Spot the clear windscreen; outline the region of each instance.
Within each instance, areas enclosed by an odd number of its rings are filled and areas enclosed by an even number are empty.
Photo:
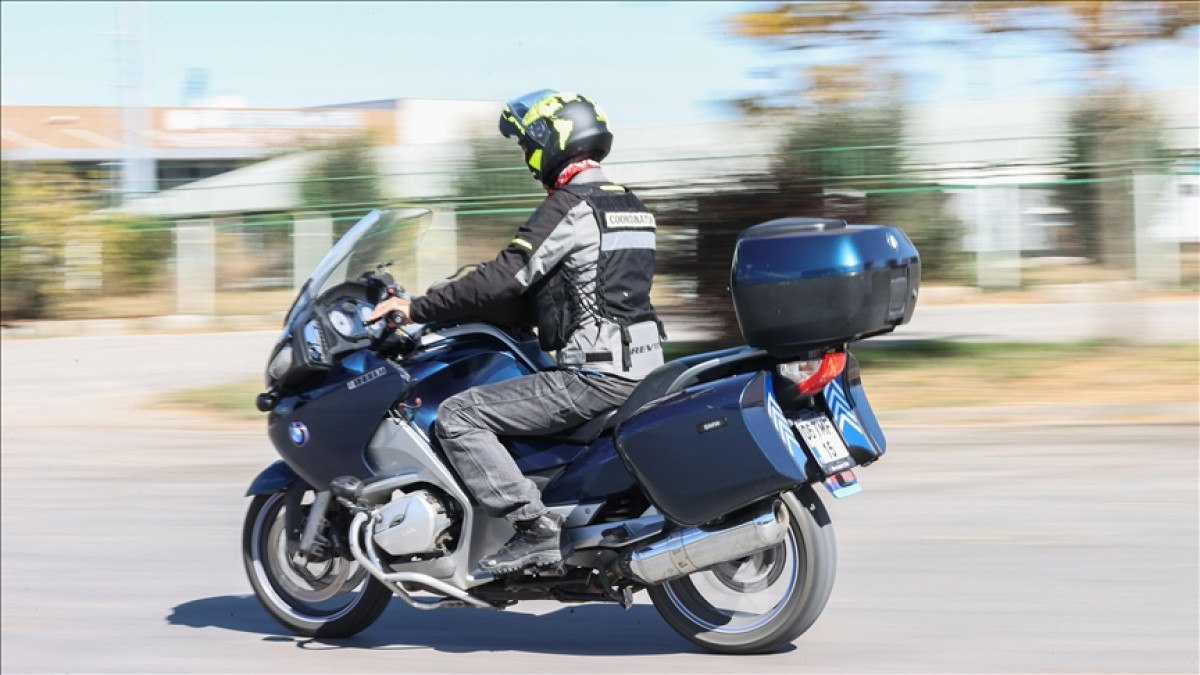
[[[348,280],[357,279],[368,271],[385,270],[398,277],[398,272],[411,266],[423,232],[428,229],[432,218],[432,211],[420,208],[374,210],[348,230],[319,263],[298,296],[285,321],[285,332],[290,329],[294,319],[306,309],[311,302],[325,291]]]

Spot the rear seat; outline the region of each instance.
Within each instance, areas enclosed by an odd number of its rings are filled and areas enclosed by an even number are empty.
[[[711,369],[739,361],[767,356],[764,352],[746,347],[737,347],[730,349],[687,356],[666,363],[652,371],[637,385],[628,398],[618,409],[601,415],[573,429],[548,437],[565,443],[581,445],[589,444],[604,434],[614,429],[645,405],[657,399],[713,376]]]

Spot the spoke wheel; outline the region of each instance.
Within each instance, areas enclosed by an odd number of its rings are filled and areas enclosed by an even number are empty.
[[[770,651],[794,640],[812,625],[822,611],[832,589],[836,560],[835,546],[831,524],[820,500],[808,487],[783,496],[792,520],[783,542],[772,548],[648,588],[648,592],[657,610],[676,631],[699,646],[719,653],[754,653]]]
[[[358,633],[373,623],[385,609],[392,595],[388,589],[369,575],[356,563],[337,556],[309,559],[297,553],[286,537],[286,492],[254,496],[245,520],[243,538],[243,558],[249,579],[258,599],[272,616],[290,630],[305,636],[344,637]],[[303,504],[304,515],[306,519],[308,506]]]

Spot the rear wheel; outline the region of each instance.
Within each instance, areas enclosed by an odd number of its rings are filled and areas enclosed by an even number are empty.
[[[783,542],[770,549],[648,588],[648,592],[656,608],[670,626],[690,641],[710,651],[732,654],[756,653],[770,651],[793,641],[814,623],[823,609],[832,589],[836,565],[836,548],[831,524],[823,505],[812,489],[807,487],[782,496],[792,520]]]
[[[254,496],[245,519],[243,537],[243,556],[246,569],[257,598],[274,618],[297,634],[312,637],[347,637],[366,629],[382,614],[391,598],[392,592],[371,576],[358,563],[336,556],[308,560],[296,554],[286,535],[286,492]],[[304,512],[303,523],[309,506],[301,505]]]

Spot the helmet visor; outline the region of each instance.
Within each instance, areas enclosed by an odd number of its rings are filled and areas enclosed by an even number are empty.
[[[524,120],[529,111],[539,102],[554,94],[554,90],[544,89],[529,93],[508,102],[501,115],[500,131],[506,138],[515,135],[527,137],[539,145],[544,145],[550,134],[549,125],[543,120],[536,120],[527,127]]]

